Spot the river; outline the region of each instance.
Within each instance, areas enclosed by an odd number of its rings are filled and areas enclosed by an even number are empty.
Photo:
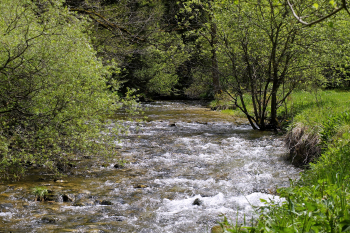
[[[88,159],[79,162],[82,166],[72,169],[71,175],[55,181],[38,169],[32,169],[29,175],[19,182],[0,184],[0,232],[124,232],[151,233],[210,232],[211,228],[223,219],[223,214],[235,223],[237,215],[240,223],[245,215],[249,220],[253,213],[252,205],[260,206],[260,199],[279,199],[274,195],[275,187],[289,186],[289,179],[297,179],[301,171],[285,161],[286,151],[281,137],[269,132],[254,131],[244,122],[230,116],[211,111],[199,102],[193,101],[160,101],[143,105],[147,120],[140,123],[128,121],[124,122],[130,129],[121,142],[115,142],[119,152],[115,161],[106,162],[101,160],[93,161]],[[36,186],[45,186],[54,193],[54,200],[41,202],[35,200],[31,189]],[[116,160],[122,160],[126,163],[124,167],[115,168]]]

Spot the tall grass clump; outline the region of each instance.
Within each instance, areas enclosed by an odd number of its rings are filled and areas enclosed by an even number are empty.
[[[32,188],[32,192],[35,196],[35,200],[42,201],[44,201],[46,199],[49,192],[48,192],[47,188],[43,187],[41,187],[37,186],[37,187]]]

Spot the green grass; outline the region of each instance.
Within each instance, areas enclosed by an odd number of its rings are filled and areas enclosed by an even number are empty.
[[[280,196],[286,199],[282,206],[278,203],[271,203],[256,209],[260,216],[252,226],[244,226],[230,225],[227,221],[223,221],[222,225],[226,227],[226,232],[326,232],[350,232],[350,196],[349,192],[350,184],[349,180],[350,156],[350,145],[336,146],[329,150],[321,157],[320,161],[312,166],[310,170],[303,174],[301,181],[291,185],[291,187],[278,190]]]
[[[36,197],[35,199],[39,201],[44,201],[48,194],[48,189],[44,187],[41,187],[37,186],[33,188],[32,187],[32,192],[35,196]]]
[[[295,122],[299,122],[309,126],[320,125],[321,122],[325,122],[329,118],[335,115],[337,115],[347,110],[350,110],[350,92],[338,91],[331,90],[325,91],[319,90],[316,92],[311,93],[309,92],[301,91],[293,93],[290,98],[288,98],[287,106],[287,110],[282,108],[279,113],[287,115],[292,120]]]
[[[291,182],[291,187],[279,189],[278,192],[281,197],[285,198],[285,202],[281,205],[277,203],[272,203],[256,209],[260,216],[252,226],[242,226],[232,225],[224,220],[222,224],[227,232],[337,232],[350,232],[350,92],[338,91],[319,91],[312,93],[301,91],[295,93],[288,99],[287,110],[282,108],[279,113],[284,116],[290,123],[287,128],[290,130],[301,125],[309,130],[319,134],[322,146],[322,155],[311,163],[308,168],[302,175],[299,181]]]
[[[325,121],[329,116],[338,114],[346,110],[350,110],[350,91],[322,90],[313,91],[313,92],[303,91],[297,91],[295,92],[287,98],[286,105],[281,106],[278,111],[279,118],[289,121],[300,122],[311,127]],[[210,107],[213,107],[221,105],[228,105],[233,104],[228,97],[224,97],[223,100],[215,100],[210,103]],[[246,117],[238,108],[234,110],[223,110],[220,112],[237,117]],[[250,96],[246,95],[244,99],[247,104],[247,109],[251,112],[253,111]]]
[[[224,95],[219,96],[220,100],[213,100],[209,105],[209,107],[214,108],[220,106],[225,106],[234,105],[234,102],[231,100],[229,96],[222,94]],[[231,115],[238,118],[244,118],[247,116],[238,108],[234,109],[221,110],[221,112],[226,114]],[[249,95],[245,95],[244,98],[244,100],[247,106],[248,111],[251,112],[253,111],[252,103],[251,99]]]

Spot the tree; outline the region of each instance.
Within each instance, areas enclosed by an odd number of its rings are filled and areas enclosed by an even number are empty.
[[[114,110],[119,106],[117,97],[107,91],[106,78],[109,74],[107,68],[103,66],[101,61],[96,58],[96,54],[90,44],[87,34],[83,33],[86,27],[86,21],[77,17],[62,6],[62,1],[42,0],[34,3],[24,0],[5,0],[0,3],[0,75],[0,172],[1,176],[19,175],[25,171],[25,166],[29,163],[33,163],[47,167],[55,171],[65,166],[68,160],[97,152],[107,155],[113,153],[111,149],[113,137],[107,138],[100,132],[105,129],[102,115]]]
[[[225,90],[232,98],[235,104],[247,117],[252,127],[260,130],[277,129],[281,121],[277,118],[277,111],[283,104],[299,83],[304,83],[310,75],[310,71],[317,71],[317,54],[312,49],[320,38],[314,37],[313,32],[306,29],[296,22],[287,5],[280,1],[270,0],[256,1],[235,1],[235,5],[227,2],[217,3],[215,9],[219,35],[220,46],[218,50],[221,55],[220,61],[221,65],[221,75],[224,79]]]
[[[182,19],[180,23],[187,28],[186,36],[196,38],[194,43],[200,54],[201,64],[197,64],[195,71],[199,71],[199,81],[203,83],[203,77],[205,77],[211,81],[206,81],[211,88],[210,92],[214,96],[221,93],[221,88],[218,61],[217,46],[218,40],[216,20],[214,19],[215,15],[213,9],[214,1],[210,0],[203,0],[199,1],[195,0],[190,0],[182,2],[182,9],[181,13],[189,16]],[[196,72],[194,72],[195,81],[190,89],[195,92],[198,89],[204,89],[202,88],[197,88],[200,86],[196,79]]]
[[[134,72],[134,77],[143,81],[144,88],[147,90],[147,94],[155,94],[166,95],[177,94],[178,90],[175,88],[179,80],[179,76],[177,70],[184,62],[188,60],[189,54],[185,52],[185,46],[182,41],[181,36],[175,33],[159,32],[154,38],[157,42],[147,48],[145,54],[141,54],[140,59],[143,64],[144,65]]]
[[[345,22],[349,21],[350,12],[349,9],[349,1],[345,0],[319,1],[310,1],[286,0],[287,3],[294,16],[298,21],[300,23],[305,26],[310,26],[328,24],[329,28],[342,27],[346,28],[347,27]],[[330,88],[349,87],[349,79],[350,81],[349,71],[348,42],[343,41],[338,44],[336,51],[331,51],[332,54],[338,54],[338,58],[330,60],[325,66],[323,73],[325,77],[322,83],[325,87]],[[333,39],[333,41],[340,41],[349,37],[342,35],[341,32],[337,38]],[[313,7],[299,7],[307,4]],[[329,35],[331,39],[334,36]]]
[[[106,64],[113,59],[117,62],[121,72],[112,76],[124,82],[121,92],[125,92],[129,88],[139,89],[141,93],[156,94],[163,94],[172,92],[177,81],[176,69],[163,69],[166,63],[159,55],[163,54],[165,58],[167,51],[161,51],[163,36],[168,40],[177,40],[177,36],[171,34],[171,31],[166,31],[169,27],[167,23],[162,22],[165,9],[164,3],[160,0],[154,1],[129,0],[113,1],[96,0],[90,1],[76,1],[72,0],[68,2],[70,10],[78,12],[80,14],[88,16],[92,21],[90,28],[92,34],[94,47],[98,51],[98,55]],[[156,60],[162,64],[157,64],[148,58],[154,57],[157,52],[157,59]],[[153,48],[158,47],[156,51]],[[161,68],[157,65],[164,66]],[[167,46],[170,43],[166,42]]]
[[[328,19],[337,14],[341,11],[346,11],[350,16],[350,12],[348,8],[349,3],[345,0],[333,1],[335,0],[329,1],[319,1],[318,3],[313,1],[309,2],[310,6],[312,4],[314,9],[310,13],[310,9],[304,7],[300,8],[299,6],[301,5],[305,5],[306,1],[295,1],[294,5],[296,5],[296,7],[292,4],[290,0],[286,0],[287,3],[292,12],[294,17],[302,24],[306,26],[311,26],[315,24],[319,23],[327,19]],[[308,15],[307,17],[311,16],[317,19],[314,19],[310,22],[306,22],[301,15],[304,15]],[[325,9],[324,9],[325,13],[321,13],[321,16],[319,10],[321,4]]]

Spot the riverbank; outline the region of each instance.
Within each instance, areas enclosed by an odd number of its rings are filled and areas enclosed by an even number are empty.
[[[273,202],[262,208],[257,209],[260,217],[254,220],[250,227],[241,227],[224,220],[223,225],[232,232],[339,232],[350,231],[350,207],[349,202],[350,196],[348,191],[350,187],[349,179],[350,175],[350,93],[343,91],[318,91],[313,93],[303,92],[297,92],[289,98],[287,110],[283,109],[278,113],[286,117],[284,126],[287,131],[286,141],[291,151],[290,159],[297,164],[309,167],[298,182],[291,183],[291,187],[279,189],[278,194],[286,200],[282,205]],[[224,110],[228,114],[235,115],[235,110]]]

